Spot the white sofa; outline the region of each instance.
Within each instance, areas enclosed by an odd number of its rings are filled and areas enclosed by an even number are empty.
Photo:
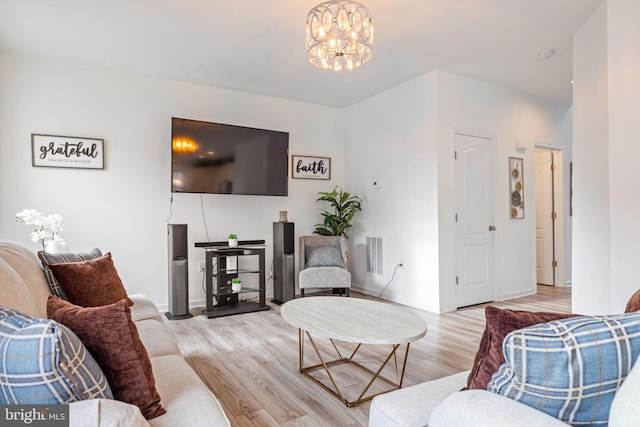
[[[143,295],[129,295],[134,304],[131,308],[132,319],[136,325],[141,339],[149,355],[153,370],[156,388],[161,397],[161,405],[167,410],[166,414],[146,421],[137,407],[117,400],[97,399],[74,402],[69,405],[70,413],[70,426],[120,426],[124,427],[143,426],[206,426],[213,427],[231,425],[217,399],[183,358],[175,341],[154,304]],[[40,262],[34,253],[18,245],[8,242],[0,242],[0,305],[11,308],[32,316],[46,318],[47,299],[50,293]]]
[[[567,427],[565,423],[535,409],[500,395],[484,390],[474,390],[460,391],[466,384],[469,370],[436,380],[397,390],[374,398],[370,406],[369,427],[416,427],[420,426],[439,427]],[[640,426],[640,407],[637,403],[640,396],[640,363],[636,363],[615,396],[610,410],[609,427],[625,427]]]
[[[373,400],[370,408],[369,427],[421,426],[438,427],[458,427],[538,426],[553,427],[558,426],[567,427],[565,424],[541,412],[512,400],[491,392],[478,390],[460,391],[466,384],[469,370],[436,380],[401,389],[378,396]]]

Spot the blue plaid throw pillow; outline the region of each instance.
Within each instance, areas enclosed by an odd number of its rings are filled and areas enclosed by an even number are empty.
[[[512,332],[503,340],[503,350],[506,361],[494,375],[487,389],[513,399],[544,412],[568,424],[575,426],[607,426],[611,404],[614,396],[640,355],[640,312],[606,316],[584,316],[559,320],[529,327]]]
[[[100,367],[76,335],[66,327],[51,320],[35,318],[5,307],[0,307],[0,404],[55,404],[95,398],[113,398],[112,392]]]

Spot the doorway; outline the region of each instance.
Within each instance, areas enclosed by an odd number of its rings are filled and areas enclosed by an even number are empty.
[[[455,288],[456,307],[463,307],[495,300],[494,231],[494,170],[495,144],[493,139],[480,136],[457,133],[453,134],[455,182]]]
[[[556,286],[565,286],[564,225],[564,178],[562,158],[562,153],[561,149],[537,146],[535,153],[536,222],[535,232],[536,252],[536,282],[541,285]]]

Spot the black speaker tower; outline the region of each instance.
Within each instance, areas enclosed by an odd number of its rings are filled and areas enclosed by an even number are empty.
[[[294,222],[274,222],[273,227],[274,277],[274,298],[270,302],[281,304],[295,298],[295,253]]]
[[[193,316],[189,311],[188,282],[188,248],[187,224],[168,224],[168,230],[169,292],[169,312],[166,313],[166,317],[171,320],[176,320],[189,318]]]

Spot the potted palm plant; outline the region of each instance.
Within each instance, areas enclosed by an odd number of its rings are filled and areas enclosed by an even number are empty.
[[[315,202],[328,202],[333,209],[329,210],[324,209],[320,212],[324,219],[322,224],[316,224],[314,232],[316,234],[326,236],[342,236],[348,239],[347,229],[352,226],[351,222],[355,214],[361,210],[362,199],[343,190],[337,185],[331,192],[319,192],[320,197]]]

